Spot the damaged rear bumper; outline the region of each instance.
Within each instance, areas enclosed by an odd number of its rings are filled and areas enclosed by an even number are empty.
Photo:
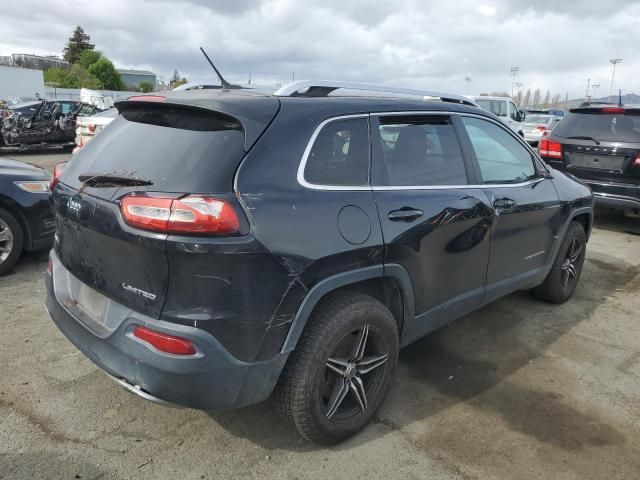
[[[252,363],[242,362],[234,357],[210,334],[200,329],[171,323],[149,317],[108,299],[103,318],[97,318],[95,324],[88,314],[83,315],[75,312],[68,300],[81,282],[68,271],[53,251],[50,253],[52,272],[46,275],[47,298],[46,305],[51,317],[60,330],[77,348],[127,390],[155,403],[166,404],[206,410],[232,408],[257,403],[266,399],[274,388],[288,355],[280,354],[270,360]],[[188,339],[196,346],[197,351],[194,355],[180,356],[162,352],[132,335],[135,326],[143,326],[159,332]]]

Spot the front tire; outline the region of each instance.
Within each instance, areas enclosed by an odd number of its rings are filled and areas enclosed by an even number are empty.
[[[387,392],[398,357],[398,334],[396,322],[387,308],[376,299],[359,293],[340,293],[321,300],[308,322],[295,350],[289,357],[274,393],[274,400],[282,416],[296,427],[301,436],[316,443],[330,445],[343,441],[361,430],[370,420],[381,405]]]
[[[586,250],[586,235],[583,226],[574,220],[568,227],[567,232],[558,252],[558,254],[550,271],[542,284],[532,289],[532,293],[539,299],[552,303],[558,304],[566,302],[573,294],[578,283],[580,277],[584,262]]]
[[[0,207],[0,275],[4,274],[12,268],[20,257],[23,247],[23,233],[19,223],[13,215]]]

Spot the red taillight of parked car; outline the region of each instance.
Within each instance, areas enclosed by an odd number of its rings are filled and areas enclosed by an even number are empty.
[[[191,341],[186,339],[158,332],[144,327],[139,326],[133,329],[133,334],[135,337],[148,343],[158,350],[167,353],[178,355],[192,355],[196,353],[196,349]]]
[[[230,234],[238,232],[240,225],[239,218],[233,206],[226,201],[206,196],[189,196],[178,199],[163,197],[155,197],[143,195],[132,195],[121,199],[121,212],[126,223],[136,228],[167,233],[186,234]]]
[[[66,166],[66,162],[62,162],[64,163],[57,164],[54,168],[53,177],[50,183],[50,191],[52,192],[57,183],[58,183],[59,179],[63,173]]]
[[[626,110],[622,107],[604,107],[601,109],[601,113],[606,114],[624,114]]]
[[[549,129],[545,126],[537,126],[536,129],[537,130],[543,133],[543,134],[547,132],[548,130]]]
[[[640,152],[639,152],[634,160],[632,164],[633,167],[640,167]]]
[[[92,133],[95,133],[96,129],[96,125],[94,124],[88,124],[87,127],[88,131]]]
[[[550,140],[546,138],[543,138],[540,143],[539,148],[540,156],[546,158],[562,159],[562,146],[560,143]]]

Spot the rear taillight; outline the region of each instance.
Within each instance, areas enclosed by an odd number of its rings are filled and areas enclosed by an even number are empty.
[[[550,140],[546,138],[543,138],[540,143],[539,148],[540,156],[548,158],[561,159],[562,157],[562,146],[560,143]]]
[[[167,353],[178,355],[192,355],[196,353],[196,349],[191,341],[183,338],[165,334],[144,327],[138,326],[133,331],[134,336],[148,343],[158,350]]]
[[[53,177],[52,179],[49,188],[52,192],[54,188],[58,182],[66,167],[66,162],[62,162],[64,163],[57,164],[54,168]]]
[[[604,107],[601,109],[601,113],[606,114],[624,114],[626,110],[622,107]]]
[[[189,196],[179,199],[163,197],[154,197],[142,195],[134,195],[121,198],[121,211],[126,224],[142,229],[167,233],[204,234],[229,234],[238,232],[240,225],[239,218],[233,206],[226,201],[206,196]]]
[[[89,124],[87,127],[88,131],[92,133],[94,133],[96,130],[96,125],[94,124]]]
[[[639,152],[634,160],[632,164],[633,167],[640,167],[640,152]]]
[[[537,130],[543,133],[547,132],[548,128],[545,126],[539,126],[535,128],[537,129]]]

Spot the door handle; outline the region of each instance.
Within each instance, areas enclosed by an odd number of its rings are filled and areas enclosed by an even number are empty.
[[[423,215],[423,211],[418,209],[414,209],[410,207],[403,207],[403,208],[389,212],[388,217],[391,221],[402,221],[409,222],[415,220]]]
[[[495,208],[499,208],[505,210],[509,209],[515,206],[516,205],[516,201],[512,199],[508,198],[499,198],[501,199],[496,199],[493,203],[493,204]]]

